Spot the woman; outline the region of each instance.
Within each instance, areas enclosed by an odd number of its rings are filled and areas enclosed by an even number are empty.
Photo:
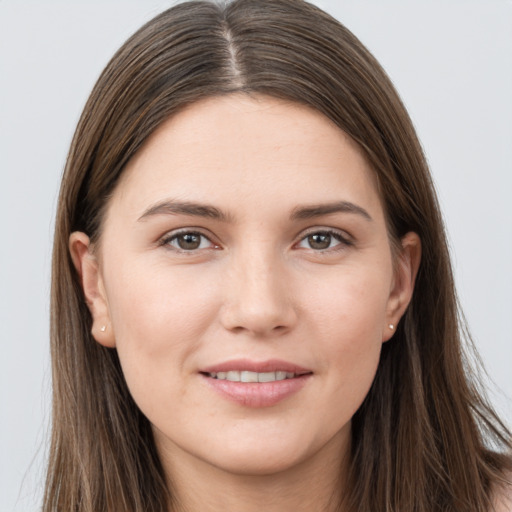
[[[54,369],[54,414],[45,510],[120,511],[236,510],[483,511],[510,509],[510,435],[470,380],[462,354],[460,326],[444,231],[428,169],[409,117],[382,68],[351,33],[319,9],[299,0],[237,0],[223,7],[203,1],[179,5],[156,17],[129,39],[108,65],[91,94],[75,134],[61,188],[54,249],[52,303],[52,349]]]

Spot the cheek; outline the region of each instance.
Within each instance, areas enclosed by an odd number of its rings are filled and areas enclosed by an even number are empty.
[[[189,370],[190,356],[197,348],[204,333],[208,329],[216,315],[217,307],[215,287],[211,282],[207,286],[199,271],[188,268],[174,268],[171,273],[164,265],[131,264],[118,266],[115,270],[110,272],[107,289],[112,325],[115,334],[116,346],[127,383],[136,401],[142,394],[170,391],[179,385],[180,379]]]
[[[305,308],[317,322],[325,333],[324,339],[340,340],[340,347],[344,345],[343,340],[347,340],[353,350],[358,350],[358,346],[370,340],[381,342],[382,328],[386,318],[387,307],[391,285],[391,272],[382,271],[380,266],[376,264],[373,266],[355,267],[341,272],[328,280],[316,282],[314,295],[310,295],[308,299],[309,304]],[[384,271],[389,266],[389,265],[384,266]]]
[[[110,274],[107,290],[110,310],[118,344],[128,339],[138,348],[146,351],[153,345],[157,345],[159,341],[169,342],[176,339],[193,336],[196,331],[201,330],[206,322],[214,313],[216,284],[211,280],[211,273],[207,274],[210,279],[203,279],[203,272],[197,268],[190,268],[186,266],[170,268],[164,264],[153,265],[143,262],[120,266]]]
[[[352,273],[345,273],[324,289],[318,288],[310,308],[311,337],[318,340],[317,353],[323,355],[319,365],[327,377],[325,387],[325,400],[332,405],[328,407],[319,403],[317,412],[323,417],[326,422],[332,421],[333,425],[349,421],[363,401],[374,379],[378,364],[382,345],[382,330],[386,317],[386,309],[390,286],[389,274],[380,273],[357,272],[355,268]]]

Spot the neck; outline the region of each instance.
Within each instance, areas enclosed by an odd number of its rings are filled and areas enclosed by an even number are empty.
[[[333,446],[329,443],[322,450],[311,457],[289,468],[271,474],[243,474],[230,472],[182,453],[180,457],[176,457],[176,453],[161,453],[173,499],[173,506],[170,512],[224,512],[228,510],[236,510],[240,512],[281,512],[286,509],[296,512],[308,512],[312,510],[324,512],[341,512],[348,464],[346,456],[344,461],[340,461],[340,453],[347,453],[347,450],[339,451],[340,446]]]

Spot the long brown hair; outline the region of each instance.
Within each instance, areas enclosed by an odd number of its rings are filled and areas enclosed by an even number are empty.
[[[426,161],[409,117],[394,88],[377,61],[345,27],[319,9],[301,0],[238,0],[222,5],[204,1],[183,3],[160,14],[134,34],[113,57],[96,84],[82,114],[69,153],[59,198],[54,245],[51,318],[53,374],[53,422],[44,511],[75,512],[166,512],[172,504],[172,492],[168,491],[149,423],[135,405],[126,386],[115,350],[98,345],[90,334],[91,318],[67,248],[72,231],[85,231],[93,241],[100,239],[104,209],[127,162],[161,123],[187,105],[206,97],[237,92],[268,95],[305,104],[323,113],[358,143],[374,169],[387,217],[390,239],[396,241],[408,231],[416,231],[422,240],[423,253],[413,299],[391,342],[384,344],[378,371],[370,392],[352,420],[351,478],[345,501],[349,510],[372,512],[490,511],[491,486],[510,468],[510,434],[480,393],[463,349],[463,336],[442,220]]]

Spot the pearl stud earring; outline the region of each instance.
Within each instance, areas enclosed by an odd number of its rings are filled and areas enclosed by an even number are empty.
[[[394,325],[393,324],[389,324],[389,328],[392,330],[394,330]]]
[[[105,332],[106,330],[106,325],[103,325],[100,329],[101,332]]]

